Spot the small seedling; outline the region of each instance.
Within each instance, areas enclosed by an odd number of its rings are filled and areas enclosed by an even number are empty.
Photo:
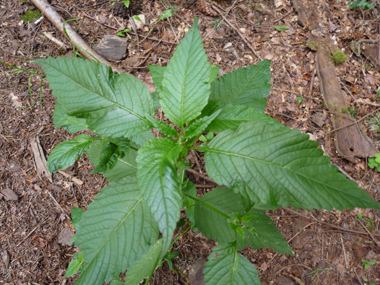
[[[260,27],[260,23],[256,23],[255,25],[259,27]]]
[[[319,47],[316,42],[312,41],[307,42],[306,44],[311,50],[316,51],[317,51]]]
[[[370,265],[374,265],[376,264],[376,260],[367,261],[366,259],[362,259],[362,263],[364,264],[364,269],[368,270],[366,269],[368,269]]]
[[[307,274],[308,275],[314,274],[313,275],[312,280],[316,279],[314,278],[316,277],[323,273],[325,271],[330,271],[327,269],[320,269],[313,265],[313,266],[315,269],[315,270]]]
[[[125,37],[127,33],[132,32],[133,32],[133,31],[129,29],[125,29],[123,30],[118,32],[117,35],[121,37]]]
[[[380,173],[380,153],[378,153],[372,158],[368,158],[368,165],[371,169],[376,168]]]
[[[298,97],[297,96],[297,100],[300,105],[305,99],[306,98]]]
[[[356,118],[357,114],[357,112],[354,107],[350,107],[348,110],[348,111],[350,114],[352,118]]]
[[[129,8],[130,4],[130,0],[124,0],[119,2],[123,3],[127,8]],[[113,2],[117,2],[117,0],[112,0]]]
[[[337,49],[333,51],[332,54],[331,58],[334,63],[336,64],[340,64],[346,61],[347,60],[347,56],[342,52],[338,49]]]
[[[275,29],[280,32],[286,31],[288,28],[288,26],[274,26]]]
[[[368,3],[367,0],[361,0],[359,1],[352,1],[348,2],[349,8],[352,9],[356,9],[363,8],[365,10],[372,9],[374,6],[376,1],[371,2],[373,3]]]
[[[366,282],[368,282],[370,281],[366,278],[364,278],[362,279]],[[375,283],[370,282],[369,285],[375,285]]]
[[[66,278],[70,277],[74,275],[79,271],[79,273],[81,269],[84,261],[83,252],[78,253],[80,254],[75,254],[73,255],[73,259],[70,263],[67,270],[65,275],[64,278]]]

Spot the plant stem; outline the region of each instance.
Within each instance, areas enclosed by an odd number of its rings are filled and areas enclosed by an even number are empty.
[[[10,65],[0,61],[0,64],[2,64],[6,66],[11,67],[15,69],[20,71],[25,72],[32,74],[41,76],[46,77],[42,74],[36,73],[29,70],[22,69],[12,65]]]
[[[215,208],[212,206],[206,203],[200,199],[196,197],[194,197],[184,192],[183,193],[184,195],[202,204],[212,210],[216,212],[224,217],[228,219],[231,219],[231,217]]]

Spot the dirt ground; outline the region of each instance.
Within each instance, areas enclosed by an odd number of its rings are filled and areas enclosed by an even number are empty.
[[[220,13],[206,5],[184,0],[131,1],[131,10],[110,0],[52,0],[51,4],[66,19],[79,18],[70,22],[87,43],[97,43],[107,34],[114,34],[126,28],[131,15],[144,14],[153,24],[166,9],[174,9],[173,17],[137,31],[141,36],[130,35],[127,58],[117,63],[119,67],[141,79],[152,82],[147,68],[149,64],[166,65],[175,49],[175,43],[183,37],[197,15],[209,62],[220,65],[223,73],[258,62],[260,58],[272,60],[272,90],[268,99],[267,113],[289,127],[314,135],[324,151],[346,176],[354,180],[376,200],[380,200],[380,173],[368,167],[365,158],[352,163],[339,156],[336,150],[331,116],[323,105],[318,78],[315,72],[315,53],[306,45],[305,28],[300,25],[297,15],[290,0],[265,0],[215,1]],[[44,79],[40,95],[41,76],[22,72],[13,72],[11,67],[0,65],[0,192],[0,284],[72,284],[77,276],[64,279],[66,269],[77,248],[66,244],[62,237],[67,230],[74,231],[70,218],[71,207],[79,207],[86,210],[93,198],[108,182],[100,175],[89,175],[93,167],[85,157],[79,159],[74,166],[52,176],[52,181],[37,174],[31,140],[38,136],[43,153],[47,157],[56,144],[75,136],[62,129],[55,128],[52,121],[55,100]],[[294,256],[277,254],[271,249],[254,250],[246,247],[242,252],[258,269],[263,284],[380,284],[380,211],[360,209],[330,212],[322,210],[306,211],[287,208],[268,212],[293,249]],[[376,91],[380,85],[380,75],[378,67],[362,56],[358,56],[349,49],[351,40],[379,40],[379,1],[372,10],[350,10],[345,0],[315,0],[317,11],[330,35],[349,59],[335,69],[342,83],[342,87],[355,119],[359,120],[369,113],[378,114],[380,103]],[[74,56],[73,49],[63,50],[43,35],[47,32],[70,47],[70,42],[46,18],[37,24],[24,22],[21,17],[29,10],[37,11],[30,1],[12,0],[0,2],[0,61],[27,70],[41,68],[31,62],[40,57]],[[174,247],[181,254],[172,262],[188,275],[193,265],[206,258],[216,244],[199,233],[189,231],[178,240]],[[155,272],[150,284],[186,284],[186,279],[165,264]],[[188,174],[197,185],[200,194],[211,189],[210,182],[196,174],[206,172],[194,162],[195,173]],[[379,133],[371,131],[368,119],[359,121],[365,134],[379,147]],[[362,260],[378,261],[366,269]],[[279,31],[273,26],[287,26],[286,31]],[[220,21],[227,12],[228,23]],[[31,88],[32,96],[28,92],[28,80]],[[194,154],[200,162],[202,154]],[[359,221],[357,213],[364,217]],[[149,38],[144,38],[150,31]]]

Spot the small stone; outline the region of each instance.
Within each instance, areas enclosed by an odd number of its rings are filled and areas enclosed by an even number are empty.
[[[74,232],[71,231],[67,228],[63,228],[60,233],[59,237],[58,238],[58,243],[60,243],[64,245],[71,245],[74,243],[70,243],[71,240],[74,236]]]
[[[12,190],[8,188],[4,188],[6,189],[1,190],[1,194],[4,195],[4,199],[7,201],[11,200],[12,201],[17,201],[18,199],[18,197],[16,193]]]
[[[195,261],[192,268],[189,271],[189,279],[191,284],[196,285],[204,285],[204,274],[203,276],[204,265],[206,262],[206,260],[202,258],[200,258]]]
[[[118,61],[123,59],[126,58],[127,54],[128,41],[126,38],[122,38],[115,35],[105,35],[103,39],[101,40],[99,44],[94,45],[93,47],[97,52],[108,60],[113,61]]]
[[[223,49],[224,51],[229,53],[233,53],[235,49],[234,48],[232,43],[227,43],[224,47]]]
[[[7,251],[7,250],[4,249],[1,253],[1,257],[6,269],[10,268],[9,267],[10,260],[9,255]]]

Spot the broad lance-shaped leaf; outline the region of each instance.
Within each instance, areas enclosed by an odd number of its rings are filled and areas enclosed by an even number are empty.
[[[198,119],[185,129],[185,138],[190,138],[199,134],[202,134],[209,124],[218,116],[221,111],[222,110],[217,110],[216,112],[209,116],[206,116],[202,118]]]
[[[67,140],[63,142],[56,146],[48,157],[47,166],[50,172],[54,173],[58,171],[60,168],[65,169],[70,166],[73,165],[78,158],[83,155],[94,139],[87,135],[81,134],[76,137],[72,140]]]
[[[76,234],[76,238],[75,244],[80,248],[84,255],[84,266],[79,278],[75,283],[76,285],[83,284],[100,285],[106,282],[110,282],[113,276],[116,276],[128,269],[148,251],[150,246],[156,242],[158,235],[157,225],[152,216],[149,208],[144,200],[137,184],[136,178],[127,177],[117,182],[110,182],[109,186],[101,190],[101,193],[95,196],[95,201],[91,203],[80,222],[80,226]]]
[[[166,123],[155,119],[152,116],[146,115],[146,117],[152,124],[157,130],[167,137],[174,137],[179,138],[178,132],[173,127]]]
[[[258,277],[258,272],[251,262],[242,255],[236,252],[236,248],[232,243],[227,245],[221,245],[213,248],[213,252],[208,258],[208,262],[206,262],[204,271],[203,272],[205,276],[204,280],[207,285],[260,285],[261,283]]]
[[[166,251],[169,247],[176,224],[180,217],[180,211],[182,204],[181,196],[180,192],[181,188],[181,184],[174,164],[184,147],[172,139],[159,137],[148,142],[138,151],[137,163],[138,167],[137,175],[140,187],[146,201],[149,206],[154,217],[158,224],[159,229],[163,235],[163,251]]]
[[[40,59],[34,62],[40,64],[44,69],[54,95],[57,99],[57,104],[61,105],[68,111],[68,115],[86,119],[89,129],[95,133],[110,137],[125,137],[148,130],[151,126],[144,116],[145,113],[153,115],[153,101],[146,86],[140,81],[136,79],[131,75],[113,73],[111,69],[104,64],[97,63],[93,61],[67,57],[54,59],[49,57],[45,59]]]
[[[207,59],[198,27],[198,22],[196,17],[194,24],[177,48],[165,70],[160,93],[160,101],[161,107],[167,117],[175,124],[180,127],[191,120],[199,116],[202,110],[207,103],[210,91],[210,73],[211,71],[210,64]]]
[[[150,247],[148,252],[145,253],[140,260],[136,261],[132,267],[128,271],[125,277],[125,281],[124,285],[136,285],[142,283],[143,279],[148,277],[153,274],[155,269],[158,267],[160,260],[160,256],[162,249],[162,239],[159,239],[155,244]]]
[[[301,134],[298,130],[292,130],[287,127],[260,122],[247,122],[240,125],[236,131],[230,130],[224,131],[214,138],[205,150],[205,164],[208,175],[219,184],[224,184],[233,188],[255,204],[255,208],[274,209],[290,205],[295,208],[304,208],[308,210],[323,208],[329,210],[335,208],[339,210],[346,208],[351,209],[355,207],[380,209],[380,204],[371,199],[367,192],[358,187],[356,183],[348,179],[342,174],[338,172],[338,168],[330,163],[330,158],[323,156],[323,151],[318,148],[318,143],[310,140],[308,135]]]
[[[261,112],[265,111],[266,103],[266,99],[269,95],[271,74],[270,73],[270,61],[266,60],[260,62],[256,65],[251,65],[245,68],[238,68],[237,70],[227,73],[211,85],[210,104],[215,103],[220,106],[224,106],[228,104],[237,105],[245,105],[256,109]]]
[[[229,104],[224,106],[223,106],[222,110],[218,116],[210,123],[206,129],[209,131],[220,132],[229,129],[235,129],[243,122],[253,121],[260,122],[266,122],[274,124],[280,124],[279,122],[269,116],[262,113],[258,111],[254,108],[242,105],[233,105]]]
[[[88,126],[85,119],[67,115],[67,112],[62,105],[56,103],[53,115],[53,121],[54,125],[58,128],[64,127],[64,129],[71,133],[73,133],[88,129]]]
[[[130,147],[127,152],[123,158],[118,157],[116,164],[112,169],[108,169],[103,171],[100,171],[108,180],[113,181],[118,181],[126,177],[135,177],[137,172],[137,165],[136,161],[137,155],[137,151]],[[103,149],[107,147],[108,142],[103,140],[99,140],[92,143],[86,152],[87,155],[91,162],[94,166],[98,166],[100,163],[100,154],[102,153]]]
[[[206,236],[216,241],[221,244],[225,244],[236,241],[235,231],[229,226],[229,221],[235,219],[234,213],[247,216],[254,216],[253,219],[247,222],[243,222],[244,226],[244,243],[238,236],[237,244],[239,249],[243,249],[247,244],[255,249],[266,248],[272,248],[280,253],[292,254],[292,251],[282,235],[278,230],[274,223],[265,213],[265,211],[252,209],[247,213],[241,201],[242,197],[241,195],[226,187],[219,187],[209,192],[198,199],[195,204],[195,223],[200,231]],[[253,227],[254,232],[246,230]]]

